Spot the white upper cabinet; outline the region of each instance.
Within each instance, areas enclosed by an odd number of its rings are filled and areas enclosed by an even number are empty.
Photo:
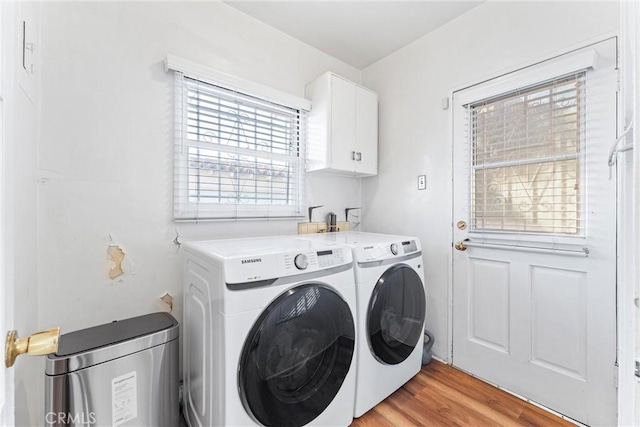
[[[377,95],[371,91],[332,73],[328,72],[306,86],[305,96],[312,101],[312,109],[308,117],[307,171],[324,171],[353,176],[376,176],[378,163],[377,130],[378,115],[377,104]]]

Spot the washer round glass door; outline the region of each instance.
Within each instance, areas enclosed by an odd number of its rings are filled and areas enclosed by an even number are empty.
[[[397,264],[388,269],[378,280],[371,295],[368,310],[367,329],[370,348],[373,354],[380,362],[393,365],[403,362],[412,352],[422,336],[425,318],[425,295],[423,283],[415,270],[404,264]]]
[[[355,331],[353,317],[347,303],[334,291],[322,284],[313,283],[296,287],[281,295],[266,308],[255,323],[248,335],[241,354],[238,376],[240,394],[244,407],[255,420],[266,426],[302,426],[313,420],[327,408],[338,392],[349,370],[353,358]]]

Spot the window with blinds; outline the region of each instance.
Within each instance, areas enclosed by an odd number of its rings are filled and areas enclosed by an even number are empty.
[[[471,159],[471,193],[472,229],[480,231],[496,231],[569,235],[579,236],[583,234],[584,163],[585,73],[580,73],[482,101],[468,106],[470,127]]]
[[[176,71],[176,94],[177,104],[175,170],[175,219],[289,218],[302,216],[303,172],[304,113],[300,110],[290,108],[188,77]]]

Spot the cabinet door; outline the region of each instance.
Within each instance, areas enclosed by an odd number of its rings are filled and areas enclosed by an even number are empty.
[[[359,154],[357,155],[356,170],[359,174],[364,174],[373,175],[377,174],[378,158],[378,112],[377,95],[370,91],[357,87],[356,92],[356,144],[355,149]]]
[[[356,87],[353,83],[338,77],[332,76],[331,83],[331,168],[336,170],[351,171],[355,171],[355,163],[352,157],[355,150],[356,130]]]

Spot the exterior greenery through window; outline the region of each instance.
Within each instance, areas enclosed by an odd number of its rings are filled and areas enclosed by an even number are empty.
[[[176,218],[294,217],[300,215],[303,170],[302,153],[303,118],[301,111],[279,105],[181,75],[181,110],[179,161],[176,172],[177,194],[182,196],[176,207]]]
[[[583,178],[585,79],[584,72],[476,103],[469,106],[472,162],[471,181],[472,228],[477,230],[513,231],[531,233],[548,233],[566,235],[578,235],[582,233]]]

